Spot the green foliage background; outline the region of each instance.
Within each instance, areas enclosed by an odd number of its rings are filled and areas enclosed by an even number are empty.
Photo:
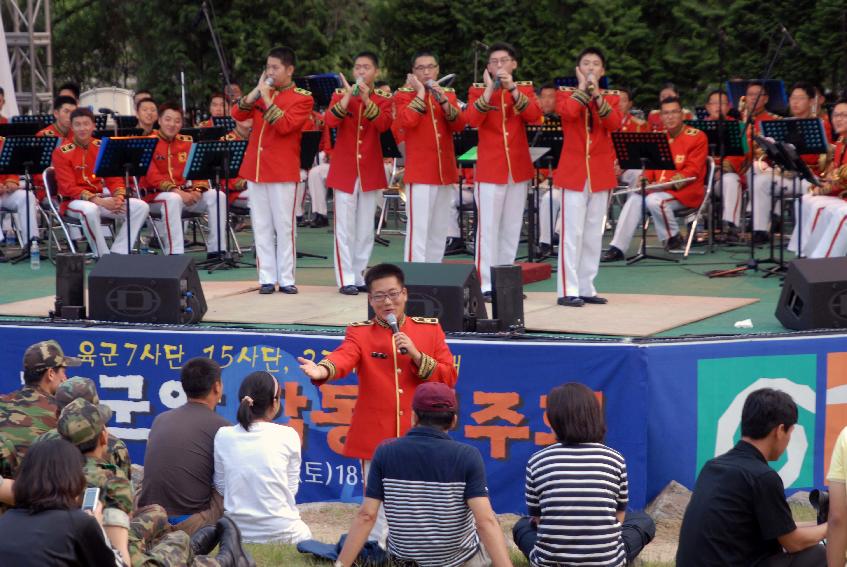
[[[847,88],[847,11],[842,0],[538,0],[527,2],[495,2],[483,0],[213,0],[219,32],[236,76],[245,88],[251,87],[263,67],[264,53],[276,43],[294,46],[299,58],[298,74],[349,70],[353,53],[363,49],[374,49],[383,57],[383,74],[394,87],[403,83],[411,55],[418,49],[429,48],[440,54],[442,73],[458,73],[457,88],[462,93],[473,80],[474,42],[510,41],[520,50],[519,78],[540,83],[562,75],[573,75],[574,57],[584,46],[595,45],[606,51],[611,84],[634,87],[638,103],[651,105],[662,82],[673,81],[681,88],[685,103],[696,106],[721,77],[718,35],[723,34],[724,76],[760,77],[780,38],[778,14],[797,40],[797,48],[785,47],[772,75],[790,83],[801,79],[818,81],[835,94]],[[200,3],[175,0],[53,0],[55,84],[70,79],[81,83],[84,89],[109,85],[151,89],[160,100],[179,96],[178,71],[185,70],[190,101],[201,107],[211,90],[219,90],[220,76],[217,60],[205,22],[190,30]]]

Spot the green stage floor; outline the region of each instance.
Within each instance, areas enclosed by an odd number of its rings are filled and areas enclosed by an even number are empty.
[[[716,268],[730,268],[748,259],[749,249],[742,247],[717,247],[715,252],[702,255],[692,254],[687,261],[678,263],[645,261],[630,267],[622,263],[602,264],[596,284],[600,293],[635,293],[756,298],[760,301],[751,305],[662,333],[657,337],[679,337],[687,335],[719,335],[781,332],[786,331],[775,318],[774,312],[780,293],[780,277],[763,278],[760,272],[748,272],[738,277],[710,279],[702,274]],[[32,271],[26,261],[16,265],[0,264],[0,317],[3,303],[35,298],[51,294],[55,291],[55,269],[49,261],[42,261],[40,271]],[[297,268],[297,283],[303,285],[335,285],[331,255],[332,235],[327,229],[299,229],[298,248],[301,252],[326,255],[329,259],[300,258]],[[389,236],[390,246],[375,245],[370,264],[386,261],[400,261],[402,256],[403,236]],[[224,270],[209,274],[204,270],[200,272],[202,280],[219,281],[250,280],[256,277],[254,267]],[[556,282],[554,273],[553,278],[526,286],[527,291],[556,291]],[[734,322],[751,318],[753,329],[734,329]],[[757,257],[762,258],[768,255],[767,248],[758,248]],[[472,260],[472,256],[451,256],[450,260]],[[249,233],[239,233],[239,240],[249,240]],[[205,257],[205,253],[191,253],[198,259]],[[7,254],[17,253],[17,248],[7,249]],[[524,245],[518,253],[525,254]]]

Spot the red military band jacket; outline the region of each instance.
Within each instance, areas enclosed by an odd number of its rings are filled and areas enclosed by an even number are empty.
[[[174,138],[169,140],[165,138],[161,131],[157,131],[158,142],[153,155],[147,174],[141,179],[140,184],[145,191],[144,200],[151,203],[158,192],[166,192],[186,186],[186,181],[183,175],[193,141],[191,137],[179,134]],[[204,190],[208,188],[208,181],[192,181],[192,187],[196,190]]]
[[[617,186],[614,164],[616,157],[612,141],[611,133],[621,128],[621,115],[618,109],[619,97],[616,91],[603,91],[600,102],[595,101],[584,91],[571,87],[561,87],[557,93],[556,111],[561,116],[564,141],[558,167],[553,178],[554,186],[568,190],[583,191],[587,182],[591,191],[596,192],[609,190]]]
[[[311,115],[314,101],[310,92],[291,84],[281,89],[274,89],[272,105],[266,106],[261,98],[253,104],[247,104],[244,96],[232,110],[232,117],[236,120],[243,121],[253,117],[253,127],[239,175],[253,182],[272,183],[282,182],[295,183],[300,182],[300,149],[302,132],[304,125]]]
[[[360,182],[362,191],[371,191],[383,189],[387,186],[383,158],[380,135],[391,127],[393,119],[391,95],[377,89],[371,91],[367,108],[362,102],[360,96],[351,96],[346,110],[341,108],[340,102],[344,95],[344,89],[337,89],[331,101],[329,109],[325,115],[326,128],[337,128],[337,134],[327,179],[327,186],[346,193],[353,193],[357,178]]]
[[[465,112],[469,126],[478,128],[479,136],[478,155],[476,173],[476,183],[507,184],[511,175],[513,183],[527,182],[534,176],[534,167],[530,155],[525,125],[539,123],[543,116],[531,82],[516,82],[520,95],[516,102],[511,92],[498,88],[494,91],[488,103],[483,100],[482,96],[485,90],[485,84],[475,82],[469,89],[468,102]]]
[[[686,207],[694,208],[699,207],[705,194],[704,181],[706,170],[706,161],[708,154],[708,138],[702,131],[683,125],[677,137],[671,137],[670,133],[666,133],[669,139],[671,152],[676,166],[676,170],[645,170],[644,175],[649,183],[659,183],[696,176],[695,180],[678,189],[662,189],[670,194]]]
[[[343,343],[318,364],[329,369],[329,380],[340,378],[355,370],[358,376],[359,390],[351,425],[345,443],[344,454],[349,457],[370,459],[378,444],[385,439],[404,435],[411,428],[412,400],[416,386],[425,381],[442,382],[453,388],[457,380],[457,371],[443,331],[437,319],[402,316],[399,322],[400,330],[408,336],[423,355],[420,367],[414,365],[410,356],[397,353],[397,365],[396,382],[391,330],[385,322],[376,318],[348,326]]]
[[[631,114],[622,115],[619,131],[624,132],[646,132],[650,131],[650,127],[645,120],[642,120]]]
[[[64,213],[70,201],[79,199],[87,201],[96,196],[100,196],[104,189],[108,189],[112,197],[124,197],[126,192],[124,180],[119,177],[100,178],[94,174],[94,168],[100,145],[100,140],[92,139],[88,145],[84,147],[74,142],[67,143],[56,148],[53,152],[52,159],[57,185],[57,191],[61,199],[61,212]]]
[[[396,125],[402,128],[405,141],[406,155],[404,177],[404,182],[434,185],[450,185],[456,182],[458,174],[452,134],[463,129],[466,121],[459,109],[454,89],[443,89],[449,105],[449,111],[445,113],[442,105],[437,102],[430,92],[426,92],[423,99],[418,98],[415,90],[410,88],[400,88],[394,96],[396,112]]]
[[[247,180],[236,173],[228,182],[228,201],[230,205],[239,198],[241,192],[247,188]],[[241,141],[249,139],[241,136],[237,130],[232,130],[223,137],[222,140],[233,141]]]

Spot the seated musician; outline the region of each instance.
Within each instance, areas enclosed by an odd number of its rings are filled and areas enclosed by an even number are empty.
[[[216,92],[211,95],[209,106],[209,118],[199,123],[198,127],[203,128],[214,127],[214,123],[213,118],[227,116],[226,111],[226,107],[224,94]]]
[[[649,113],[647,118],[648,128],[646,131],[660,131],[664,130],[664,124],[661,118],[661,113],[660,109],[654,109]],[[666,82],[663,85],[659,93],[658,101],[661,102],[668,98],[680,98],[680,94],[678,89],[674,83]],[[690,120],[696,117],[690,110],[683,108],[682,120]]]
[[[5,90],[0,86],[0,111],[2,111],[5,105]],[[0,124],[4,124],[9,123],[9,119],[4,115],[0,113]]]
[[[722,167],[721,179],[715,182],[715,193],[722,198],[722,219],[725,224],[726,243],[737,243],[739,239],[739,227],[741,223],[741,197],[742,193],[741,179],[745,162],[745,156],[724,156],[722,164],[716,162],[716,167]],[[706,120],[716,121],[722,118],[726,121],[735,121],[730,113],[731,107],[728,94],[719,90],[714,90],[709,93],[705,107],[707,111]],[[738,123],[736,122],[726,127],[738,128]]]
[[[71,114],[77,107],[77,101],[72,97],[61,95],[55,98],[53,102],[53,109],[52,113],[55,120],[54,123],[49,125],[36,133],[36,136],[52,136],[61,138],[63,143],[72,141],[73,133],[71,130]]]
[[[626,87],[618,87],[619,95],[619,102],[618,106],[622,117],[620,132],[646,132],[650,131],[650,127],[646,121],[634,115],[632,111],[633,107],[632,90]],[[621,185],[634,186],[642,174],[642,170],[638,169],[621,170],[618,166],[616,161],[616,174]]]
[[[667,250],[677,250],[683,248],[683,240],[679,233],[675,212],[681,209],[699,207],[705,195],[704,180],[708,150],[708,139],[703,132],[685,125],[683,121],[683,109],[678,98],[671,97],[662,101],[661,114],[663,126],[667,134],[676,170],[649,170],[644,173],[647,182],[657,184],[694,177],[692,181],[675,185],[647,195],[646,206],[655,227],[658,236]],[[641,222],[641,195],[635,192],[630,194],[621,212],[611,245],[601,258],[603,262],[623,260],[635,231]]]
[[[313,228],[321,228],[329,225],[327,213],[327,179],[332,148],[330,130],[325,124],[322,115],[320,122],[322,134],[319,147],[318,164],[313,166],[308,173],[307,182],[313,217],[308,225]]]
[[[222,239],[220,249],[225,252],[227,240],[223,231],[226,206],[224,195],[219,191],[210,189],[207,181],[188,181],[182,176],[192,146],[192,137],[178,134],[183,125],[183,111],[176,103],[168,102],[159,107],[159,119],[160,129],[156,132],[159,139],[148,172],[140,181],[140,186],[145,193],[144,200],[150,204],[151,212],[158,217],[154,222],[162,241],[162,249],[165,254],[184,254],[182,211],[207,213],[209,230],[206,240],[209,259],[217,256],[219,226]]]
[[[249,195],[246,179],[238,175],[238,172],[233,172],[228,185],[229,191],[227,197],[229,204],[245,209],[249,207],[248,199]],[[252,129],[253,121],[252,117],[242,121],[235,121],[236,127],[222,138],[222,140],[235,141],[241,140],[247,142]]]
[[[538,171],[540,185],[542,192],[539,199],[538,208],[540,254],[544,256],[552,255],[553,251],[552,246],[554,240],[551,228],[555,218],[555,231],[558,235],[560,227],[558,220],[561,201],[561,190],[551,190],[552,184],[552,176],[547,169]],[[538,101],[543,114],[543,124],[557,123],[561,124],[561,118],[556,112],[556,99],[558,88],[554,83],[545,83],[539,90]]]
[[[822,187],[812,187],[811,194],[803,196],[803,222],[809,225],[808,243],[804,240],[803,247],[808,257],[815,258],[834,257],[847,255],[847,200],[847,138],[847,99],[843,99],[835,104],[832,113],[832,127],[839,139],[830,149],[822,176]]]
[[[54,150],[52,160],[61,203],[61,212],[80,221],[91,251],[98,257],[110,253],[126,254],[128,250],[128,238],[133,246],[149,213],[149,206],[142,200],[129,198],[130,228],[124,221],[109,250],[101,228],[101,217],[112,219],[126,219],[127,207],[124,179],[119,177],[99,178],[93,173],[101,141],[93,138],[95,119],[91,109],[80,107],[71,112],[71,125],[73,133],[73,141],[61,145]]]
[[[33,193],[27,200],[26,192],[20,180],[21,176],[14,174],[0,175],[0,209],[14,212],[23,238],[27,238],[27,226],[29,226],[30,238],[38,238],[38,228],[36,214],[36,197]],[[0,251],[0,262],[4,262],[5,258]],[[0,148],[5,140],[0,136]],[[26,243],[18,242],[22,247]]]
[[[135,104],[137,121],[137,127],[142,130],[141,136],[151,136],[157,134],[155,129],[158,118],[158,109],[154,100],[150,97],[141,99]]]

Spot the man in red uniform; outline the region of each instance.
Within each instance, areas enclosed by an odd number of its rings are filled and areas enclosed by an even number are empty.
[[[708,138],[702,131],[686,126],[683,121],[683,109],[678,98],[664,99],[661,106],[663,125],[669,139],[671,152],[676,166],[675,170],[646,170],[644,175],[649,183],[662,183],[692,177],[696,178],[689,182],[676,184],[673,188],[660,190],[647,195],[646,206],[655,227],[657,235],[668,250],[680,249],[683,244],[674,212],[684,208],[699,208],[705,194],[704,181],[708,151]],[[621,212],[611,245],[603,256],[603,262],[622,260],[641,219],[641,194],[631,193]]]
[[[722,164],[716,163],[716,167],[722,167],[722,171],[716,173],[722,176],[715,183],[715,193],[722,198],[722,218],[726,227],[725,231],[727,243],[737,242],[741,217],[741,174],[745,158],[744,156],[724,156]],[[722,119],[727,122],[723,127],[728,128],[739,128],[739,123],[729,115],[730,106],[728,94],[719,90],[715,90],[709,93],[705,107],[707,112],[706,120],[715,121]]]
[[[213,117],[222,117],[226,116],[226,109],[225,98],[223,93],[216,92],[211,95],[209,106],[209,118],[199,123],[198,127],[203,128],[210,127],[214,127]]]
[[[229,190],[227,197],[228,203],[246,209],[249,205],[249,192],[247,188],[247,180],[239,175],[237,173],[229,182],[228,186]],[[222,138],[222,140],[233,141],[244,141],[249,140],[252,127],[252,118],[244,121],[235,121],[236,127]]]
[[[513,75],[518,66],[516,50],[509,43],[492,43],[487,52],[488,63],[483,75],[484,83],[470,86],[466,111],[469,124],[479,130],[479,139],[475,194],[478,211],[475,263],[480,276],[483,294],[490,300],[492,290],[490,267],[496,265],[513,264],[519,242],[528,185],[534,174],[525,128],[527,124],[540,122],[542,114],[531,82],[515,82]]]
[[[72,141],[73,137],[73,133],[71,129],[71,122],[70,115],[77,107],[76,99],[68,96],[58,96],[54,99],[53,106],[53,114],[55,121],[43,129],[36,133],[36,136],[51,136],[61,138],[63,143]]]
[[[5,90],[0,86],[0,111],[2,111],[5,105]],[[9,119],[4,115],[0,115],[0,124],[5,124],[9,122]]]
[[[101,217],[113,219],[126,219],[127,209],[124,179],[117,177],[101,178],[94,175],[94,168],[99,150],[100,142],[92,137],[95,127],[94,115],[88,108],[82,107],[74,110],[71,115],[73,141],[56,148],[53,153],[52,160],[63,213],[80,220],[91,251],[98,257],[109,253],[126,254],[135,241],[149,214],[149,204],[131,197],[129,204],[130,226],[125,222],[117,233],[110,250],[107,246],[101,227]]]
[[[648,131],[664,131],[664,125],[661,116],[660,109],[655,109],[650,111],[647,118],[648,127]],[[667,98],[680,98],[680,94],[675,84],[668,82],[663,84],[660,90],[658,100],[660,103]],[[694,119],[694,115],[690,110],[683,108],[683,120],[689,120]]]
[[[608,300],[598,296],[593,283],[598,271],[602,247],[603,221],[609,200],[609,191],[617,185],[614,163],[615,157],[611,134],[622,126],[617,91],[604,91],[598,85],[605,72],[605,57],[598,48],[586,48],[579,54],[575,71],[578,81],[578,88],[561,87],[557,102],[557,110],[562,119],[564,139],[559,165],[554,176],[554,185],[563,190],[560,217],[561,232],[558,263],[557,303],[562,306],[581,307],[586,303],[605,304]]]
[[[465,121],[459,109],[454,90],[437,86],[439,66],[436,56],[429,51],[419,51],[412,59],[412,74],[407,75],[408,87],[400,88],[394,98],[397,118],[395,124],[404,130],[406,153],[404,177],[407,200],[407,222],[404,258],[406,262],[419,262],[440,263],[443,258],[448,229],[449,211],[453,199],[452,188],[458,176],[452,134],[463,129]]]
[[[144,200],[150,204],[150,210],[161,218],[154,220],[160,237],[164,240],[162,247],[164,254],[184,254],[182,210],[207,214],[209,231],[206,241],[208,258],[217,257],[219,231],[221,238],[221,250],[226,250],[227,238],[223,231],[226,206],[223,192],[209,189],[207,180],[188,182],[183,175],[192,143],[192,137],[178,134],[183,125],[183,112],[176,103],[168,102],[159,107],[160,128],[156,133],[159,139],[147,173],[139,183],[145,192]]]
[[[327,180],[332,149],[331,143],[330,130],[325,123],[324,115],[320,115],[320,119],[315,121],[320,127],[322,134],[319,149],[317,164],[311,167],[307,175],[307,184],[311,202],[311,207],[313,216],[309,225],[313,228],[320,228],[328,226],[327,207]]]
[[[239,174],[246,179],[250,196],[251,223],[253,228],[261,294],[274,293],[277,283],[281,292],[295,295],[298,291],[295,285],[296,246],[295,199],[297,184],[300,180],[300,150],[302,130],[312,110],[313,100],[310,92],[296,87],[292,81],[297,59],[295,53],[290,47],[275,47],[268,53],[265,70],[256,87],[239,101],[232,111],[233,118],[237,120],[253,119],[253,127],[245,156]]]
[[[155,125],[158,119],[158,108],[155,102],[152,98],[142,98],[136,104],[137,127],[142,130],[141,136],[148,136],[155,135]]]
[[[345,339],[340,346],[317,364],[304,358],[298,358],[301,370],[315,383],[321,384],[327,381],[344,377],[355,369],[359,380],[359,392],[344,450],[345,457],[362,459],[365,479],[370,460],[378,444],[385,439],[403,436],[411,427],[411,403],[416,387],[424,381],[442,382],[454,389],[457,379],[457,371],[443,331],[437,319],[406,316],[404,311],[408,295],[402,270],[393,264],[380,264],[368,270],[365,278],[370,304],[376,316],[371,320],[353,324],[347,328]],[[386,320],[391,315],[395,316],[400,331],[394,334]],[[384,519],[371,533],[379,537],[385,528]]]
[[[380,135],[391,127],[392,119],[392,107],[390,95],[374,88],[374,82],[379,73],[378,56],[371,52],[361,52],[354,59],[355,88],[349,84],[343,74],[339,74],[345,87],[336,90],[326,114],[326,128],[338,128],[326,185],[334,189],[335,220],[334,237],[334,264],[337,284],[341,294],[354,295],[365,290],[364,274],[374,243],[374,219],[379,191],[387,186],[380,139]]]
[[[632,114],[633,101],[631,89],[623,87],[618,89],[619,102],[618,106],[621,116],[621,126],[619,131],[624,132],[646,132],[650,131],[650,127],[647,122]],[[621,185],[631,186],[636,183],[642,172],[641,169],[620,170],[616,163],[616,173]]]

